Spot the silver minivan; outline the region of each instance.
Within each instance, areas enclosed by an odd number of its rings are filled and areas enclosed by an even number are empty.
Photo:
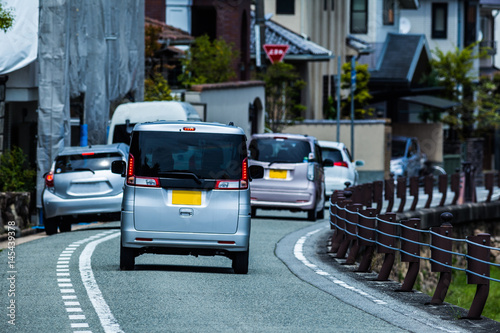
[[[250,223],[251,215],[246,137],[242,129],[233,125],[193,122],[154,122],[135,125],[132,135],[128,163],[116,160],[112,165],[112,172],[121,173],[125,180],[121,218],[121,237],[120,268],[124,270],[133,269],[136,257],[144,253],[187,255],[221,255],[232,259],[232,267],[237,274],[246,274],[248,270]]]

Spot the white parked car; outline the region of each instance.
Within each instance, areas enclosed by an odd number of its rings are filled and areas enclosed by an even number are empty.
[[[350,152],[342,142],[324,141],[319,140],[319,145],[321,148],[323,161],[328,159],[333,161],[333,167],[327,166],[324,167],[325,181],[325,192],[326,196],[331,196],[335,190],[342,190],[346,187],[345,183],[348,182],[352,185],[357,185],[359,177],[356,168],[365,164],[364,161],[360,160],[353,161]]]

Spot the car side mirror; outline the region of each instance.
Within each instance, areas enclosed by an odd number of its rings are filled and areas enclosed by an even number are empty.
[[[334,165],[334,161],[330,159],[325,159],[323,162],[323,167],[333,167]]]
[[[365,165],[365,164],[364,160],[356,160],[355,162],[355,166],[357,167],[361,167]]]
[[[264,177],[264,168],[261,166],[255,165],[253,165],[249,167],[249,171],[251,179],[260,179]]]
[[[111,172],[117,174],[121,174],[122,177],[126,176],[125,175],[126,168],[126,164],[124,161],[120,160],[116,160],[111,162]]]

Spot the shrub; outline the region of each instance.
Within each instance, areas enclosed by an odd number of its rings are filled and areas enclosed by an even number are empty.
[[[4,192],[24,192],[26,191],[30,192],[34,190],[35,186],[36,171],[28,166],[27,158],[22,149],[18,147],[15,147],[10,150],[5,151],[0,158],[0,190]]]

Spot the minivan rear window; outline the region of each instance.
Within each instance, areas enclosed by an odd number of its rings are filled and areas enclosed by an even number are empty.
[[[130,150],[130,154],[134,157],[134,175],[148,177],[168,177],[169,173],[180,172],[187,172],[194,173],[197,177],[205,179],[229,179],[240,180],[242,175],[242,163],[247,155],[244,135],[184,132],[138,131],[133,133]]]
[[[89,152],[87,153],[57,156],[55,164],[55,173],[64,173],[71,172],[88,170],[89,171],[106,170],[110,170],[111,162],[118,159],[122,159],[122,157],[119,153],[115,152],[101,153],[95,153]]]
[[[249,146],[250,154],[252,159],[264,162],[287,163],[297,163],[308,162],[309,154],[312,152],[310,144],[308,141],[292,139],[276,138],[264,138],[252,140]]]

